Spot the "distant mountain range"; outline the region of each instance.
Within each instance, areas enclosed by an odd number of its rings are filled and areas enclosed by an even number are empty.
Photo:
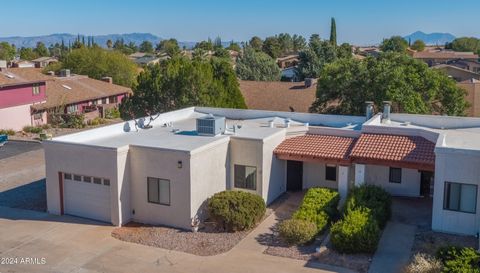
[[[405,38],[403,39],[410,40],[412,44],[415,40],[420,40],[424,41],[427,45],[445,45],[445,43],[453,41],[456,37],[453,35],[449,33],[428,33],[428,34],[421,31],[417,31],[409,35],[403,37]]]
[[[52,44],[59,43],[63,40],[65,44],[72,43],[77,39],[78,35],[71,34],[65,33],[55,33],[57,34],[44,35],[40,36],[24,37],[14,36],[16,37],[0,37],[0,42],[7,42],[13,44],[18,48],[23,47],[35,47],[38,42],[43,42],[47,47]],[[130,33],[126,34],[119,34],[97,35],[93,36],[95,43],[103,47],[106,47],[106,43],[109,39],[114,42],[118,39],[123,39],[125,43],[133,42],[138,45],[144,41],[149,41],[155,44],[162,40],[162,38],[157,36],[150,33]],[[196,42],[190,42],[179,42],[180,47],[192,48]],[[87,35],[80,35],[80,37],[85,37],[85,41],[87,41]]]

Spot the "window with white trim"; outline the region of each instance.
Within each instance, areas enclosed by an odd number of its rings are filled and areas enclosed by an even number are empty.
[[[451,182],[445,182],[444,193],[444,209],[449,210],[462,212],[469,213],[476,213],[477,197],[477,185]]]
[[[151,177],[147,177],[147,199],[149,203],[152,203],[164,205],[170,205],[170,182],[169,180]]]
[[[38,84],[33,84],[32,89],[32,94],[35,96],[40,94],[40,85]]]

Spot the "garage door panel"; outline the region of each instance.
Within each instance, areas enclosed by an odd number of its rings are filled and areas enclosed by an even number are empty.
[[[111,222],[110,199],[110,187],[104,185],[71,180],[66,179],[64,182],[64,190],[65,214],[68,214],[107,222]]]

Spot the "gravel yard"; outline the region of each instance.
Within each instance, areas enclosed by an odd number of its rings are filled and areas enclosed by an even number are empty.
[[[420,231],[416,234],[413,247],[412,248],[412,255],[418,253],[425,253],[434,256],[438,248],[444,246],[449,246],[472,247],[478,250],[478,239],[474,236],[465,236],[449,234],[442,233],[429,230],[423,230],[425,231]]]
[[[373,255],[365,254],[342,254],[337,252],[332,249],[331,245],[327,244],[327,249],[321,253],[317,253],[313,254],[316,260],[321,263],[326,264],[342,267],[350,269],[360,273],[364,273],[368,272],[369,267],[373,257]]]

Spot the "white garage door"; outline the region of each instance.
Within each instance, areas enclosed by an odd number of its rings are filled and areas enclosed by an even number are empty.
[[[64,202],[65,206],[64,210],[65,214],[83,217],[111,223],[110,198],[110,182],[108,179],[72,174],[64,174]]]

